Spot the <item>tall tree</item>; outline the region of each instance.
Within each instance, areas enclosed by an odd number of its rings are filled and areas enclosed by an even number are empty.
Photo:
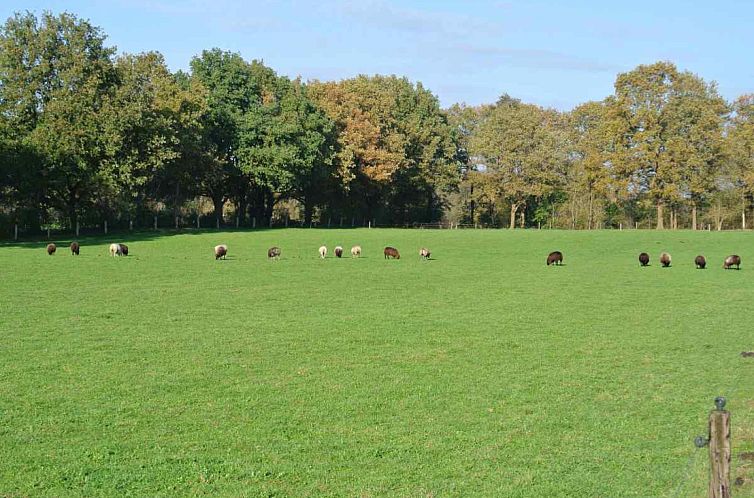
[[[675,206],[691,196],[693,207],[704,197],[709,186],[710,171],[718,166],[721,147],[720,135],[726,110],[724,102],[717,94],[715,86],[688,72],[681,72],[670,62],[658,62],[651,65],[642,65],[631,71],[619,75],[615,84],[615,97],[610,101],[614,132],[625,137],[625,150],[614,156],[615,160],[623,163],[621,167],[633,170],[633,183],[629,188],[636,192],[645,192],[653,201],[657,210],[657,229],[664,229],[664,207],[671,205],[671,226],[676,227]]]
[[[521,226],[523,226],[524,211],[527,201],[541,199],[552,192],[562,184],[567,154],[565,129],[562,116],[555,111],[543,109],[534,105],[525,104],[503,95],[496,105],[490,108],[479,127],[479,132],[471,141],[472,155],[480,158],[500,186],[503,198],[510,203],[510,229],[514,228],[516,214],[521,213]]]
[[[118,58],[116,62],[120,83],[105,115],[105,128],[110,150],[108,162],[113,189],[121,192],[126,208],[132,211],[141,206],[148,197],[156,198],[173,192],[177,184],[183,185],[184,190],[188,190],[197,174],[196,157],[202,153],[196,149],[201,136],[200,119],[205,110],[205,93],[202,86],[195,80],[182,81],[168,71],[161,53],[152,52],[136,55],[125,55]]]
[[[594,206],[596,197],[604,197],[608,195],[610,188],[610,177],[607,165],[608,161],[609,147],[605,122],[605,105],[601,102],[587,102],[576,107],[569,115],[573,155],[573,166],[570,170],[570,181],[576,188],[586,192],[587,196],[587,229],[592,229],[595,224]]]
[[[105,36],[100,29],[67,13],[55,16],[45,11],[39,20],[31,13],[17,14],[6,22],[0,35],[0,110],[19,134],[21,141],[43,159],[37,166],[38,176],[38,191],[45,192],[46,201],[66,211],[71,227],[77,224],[79,212],[83,206],[90,205],[98,190],[108,182],[107,173],[101,169],[107,151],[103,138],[101,111],[116,89],[117,77],[112,60],[114,49],[104,45]]]
[[[730,160],[729,176],[741,192],[742,206],[741,212],[742,222],[742,228],[746,229],[746,214],[747,200],[754,196],[754,94],[746,94],[738,98],[733,104],[733,114],[727,136],[727,148]]]
[[[459,164],[452,130],[440,108],[437,98],[420,84],[414,85],[405,78],[378,76],[361,76],[348,80],[325,83],[314,82],[309,85],[313,99],[323,108],[335,123],[339,135],[336,162],[338,174],[343,188],[363,201],[366,216],[370,219],[383,207],[387,208],[395,222],[405,221],[409,210],[421,205],[424,219],[439,205],[439,192],[458,181]]]

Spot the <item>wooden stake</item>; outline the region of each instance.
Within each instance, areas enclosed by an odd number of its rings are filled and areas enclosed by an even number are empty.
[[[709,422],[709,447],[710,467],[709,498],[730,498],[731,494],[730,483],[731,446],[730,441],[730,412],[723,410],[715,410],[710,413]]]
[[[158,218],[155,214],[154,219],[154,230],[157,230],[158,224]]]
[[[108,232],[108,225],[107,220],[104,220],[104,234],[107,234]]]
[[[18,240],[18,224],[15,224],[14,227],[14,240]]]

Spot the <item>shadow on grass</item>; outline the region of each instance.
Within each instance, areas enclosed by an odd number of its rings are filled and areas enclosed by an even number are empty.
[[[321,230],[325,231],[338,230],[358,230],[366,227],[310,227],[292,226],[288,227],[262,227],[254,228],[246,227],[240,228],[230,227],[193,229],[189,228],[177,229],[147,229],[130,231],[126,230],[111,231],[107,234],[99,233],[87,233],[76,237],[69,232],[54,233],[48,238],[43,232],[37,236],[27,237],[17,241],[8,239],[0,240],[0,248],[11,247],[35,249],[52,242],[58,245],[58,249],[69,246],[71,242],[75,241],[81,244],[102,244],[120,241],[133,242],[140,242],[180,235],[202,235],[212,233],[222,234],[245,233],[257,233],[281,230]]]

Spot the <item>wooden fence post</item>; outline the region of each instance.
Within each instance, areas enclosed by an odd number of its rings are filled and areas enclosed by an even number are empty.
[[[197,214],[196,221],[196,228],[199,229],[200,229],[200,216],[201,215]]]
[[[14,240],[18,240],[18,223],[14,224]]]
[[[77,237],[79,236],[80,232],[80,225],[78,220],[76,223],[76,232],[75,232]]]
[[[108,225],[107,220],[104,220],[104,234],[108,234]]]
[[[256,229],[256,221],[257,221],[256,217],[253,217],[252,222],[252,228]]]
[[[154,230],[157,230],[158,224],[158,218],[155,214],[154,219]]]
[[[717,397],[715,401],[716,409],[709,413],[709,451],[710,465],[709,498],[731,498],[730,480],[731,447],[730,434],[730,413],[724,409],[726,401],[724,397]]]

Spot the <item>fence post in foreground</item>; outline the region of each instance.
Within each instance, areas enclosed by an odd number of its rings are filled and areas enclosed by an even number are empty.
[[[104,234],[107,234],[108,232],[108,225],[107,220],[104,220],[104,224],[103,222],[104,228]]]
[[[17,222],[14,226],[14,240],[18,240],[18,225]]]
[[[256,217],[253,217],[252,222],[252,228],[256,229]]]
[[[716,409],[710,412],[708,426],[708,437],[699,436],[695,438],[695,445],[700,448],[709,445],[709,455],[710,465],[708,498],[731,498],[730,475],[731,452],[730,429],[730,413],[724,409],[726,402],[725,397],[719,396],[715,400]]]
[[[78,220],[76,223],[76,236],[78,237],[80,233],[80,225]]]
[[[730,412],[724,410],[726,402],[725,397],[717,397],[715,401],[716,409],[710,412],[709,421],[709,447],[710,467],[709,498],[731,498],[730,480],[731,447],[730,434]]]

